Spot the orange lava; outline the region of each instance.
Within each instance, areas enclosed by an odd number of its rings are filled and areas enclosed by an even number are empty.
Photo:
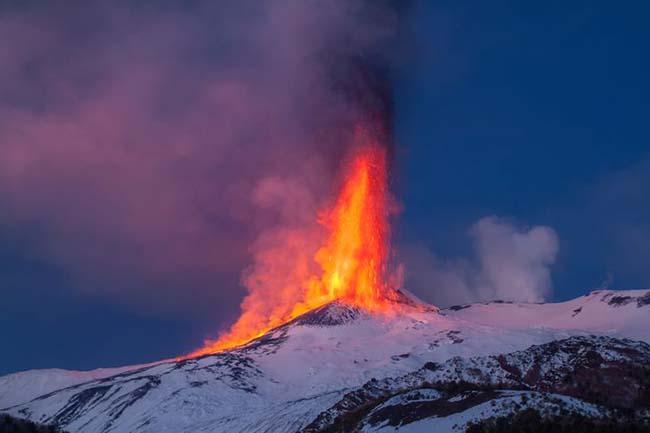
[[[192,357],[213,353],[242,345],[310,310],[336,299],[372,311],[387,311],[393,291],[387,285],[387,260],[389,245],[389,196],[387,184],[387,172],[386,151],[368,131],[359,127],[355,135],[354,149],[344,172],[344,181],[332,207],[321,212],[319,222],[325,229],[327,234],[324,243],[310,260],[316,262],[320,271],[309,273],[309,264],[295,257],[296,270],[292,272],[300,278],[295,288],[289,287],[274,292],[260,301],[251,296],[242,303],[242,314],[230,330],[215,341],[207,341],[204,347],[187,356]],[[259,308],[259,303],[264,303],[264,309]]]
[[[377,145],[370,144],[355,151],[346,179],[333,209],[323,215],[321,222],[328,228],[329,236],[326,243],[317,253],[315,258],[322,270],[322,276],[309,281],[308,299],[316,299],[323,298],[327,301],[338,299],[369,310],[379,310],[385,305],[387,289],[385,282],[389,230],[388,219],[388,201],[386,163],[385,151]]]

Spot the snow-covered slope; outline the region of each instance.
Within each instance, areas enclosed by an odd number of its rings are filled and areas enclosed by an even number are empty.
[[[0,378],[0,408],[6,407],[29,401],[36,397],[43,395],[50,392],[78,384],[111,376],[125,371],[132,370],[139,366],[125,366],[127,367],[109,368],[102,368],[89,371],[78,371],[58,369],[53,369],[31,370],[7,375]]]
[[[650,333],[648,326],[650,299],[650,290],[628,290],[624,291],[598,290],[576,299],[561,303],[535,304],[494,302],[451,307],[443,312],[453,317],[503,329],[547,328],[552,329],[578,329],[584,331],[645,340]]]
[[[401,376],[371,381],[345,395],[342,399],[319,415],[302,433],[316,433],[324,431],[393,431],[403,428],[406,432],[415,428],[411,424],[422,424],[439,432],[463,432],[468,423],[489,417],[508,415],[523,408],[531,407],[547,412],[571,411],[594,417],[608,417],[616,410],[626,410],[635,419],[646,419],[650,413],[650,345],[643,342],[599,336],[566,338],[508,354],[466,358],[455,357],[441,364],[428,363],[418,370]]]
[[[295,432],[307,427],[319,416],[347,395],[370,381],[406,375],[422,369],[428,362],[442,364],[455,357],[461,359],[510,353],[574,336],[605,335],[650,341],[650,291],[613,292],[601,291],[568,302],[556,304],[518,304],[498,303],[478,304],[442,310],[415,305],[388,316],[374,315],[336,302],[312,311],[236,350],[180,362],[172,361],[134,368],[124,368],[119,373],[61,384],[62,389],[54,390],[54,384],[39,388],[39,383],[46,383],[49,373],[36,371],[0,378],[5,383],[12,383],[12,389],[3,393],[4,411],[40,422],[59,424],[71,432],[97,433],[102,432]],[[26,403],[24,398],[50,391]],[[505,394],[498,398],[512,398]]]

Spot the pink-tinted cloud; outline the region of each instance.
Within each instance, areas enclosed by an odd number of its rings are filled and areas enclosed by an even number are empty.
[[[390,32],[393,16],[383,8],[368,6],[368,2],[232,2],[158,7],[121,3],[6,11],[0,19],[0,201],[2,222],[20,230],[39,230],[38,253],[70,272],[79,288],[133,304],[184,312],[209,309],[222,302],[236,302],[242,293],[220,285],[220,276],[236,273],[261,254],[259,246],[306,222],[329,192],[348,126],[364,109],[339,87],[345,79],[334,66],[356,55],[373,52]]]

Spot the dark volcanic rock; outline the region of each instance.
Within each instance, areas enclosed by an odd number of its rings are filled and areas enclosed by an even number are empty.
[[[499,395],[495,390],[487,390],[485,391],[472,391],[462,394],[449,397],[444,397],[426,400],[426,394],[423,395],[424,398],[414,401],[407,401],[401,404],[387,405],[382,407],[378,410],[373,411],[368,418],[368,423],[374,426],[386,424],[395,427],[408,424],[423,419],[433,417],[442,417],[461,412],[475,406],[490,401]]]
[[[369,381],[362,387],[347,394],[332,407],[318,415],[313,422],[304,429],[303,433],[330,432],[355,432],[364,424],[397,426],[431,417],[442,417],[463,411],[496,398],[504,392],[529,391],[552,404],[562,406],[562,401],[550,396],[560,394],[597,405],[605,410],[649,413],[650,407],[650,345],[630,340],[591,336],[570,338],[532,347],[525,350],[503,355],[471,358],[453,358],[442,364],[428,364],[419,370],[401,377]],[[420,394],[418,399],[409,398],[415,392]]]
[[[648,305],[650,305],[650,292],[647,292],[644,296],[637,298],[637,305],[639,308]]]
[[[626,305],[632,302],[633,302],[633,298],[629,296],[614,296],[609,299],[608,304],[608,305],[613,306],[621,306]]]
[[[304,314],[293,320],[290,324],[306,326],[336,326],[354,322],[357,319],[362,316],[362,310],[339,301],[334,301]]]
[[[472,306],[470,305],[456,305],[445,308],[448,310],[454,311],[458,311],[469,308]]]

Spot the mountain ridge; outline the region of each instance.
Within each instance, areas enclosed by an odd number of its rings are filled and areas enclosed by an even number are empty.
[[[49,373],[35,371],[0,377],[0,388],[6,384],[3,411],[38,422],[55,423],[72,432],[142,432],[301,431],[344,396],[374,379],[379,380],[409,374],[430,363],[441,364],[449,360],[506,354],[574,337],[605,336],[618,339],[630,338],[650,342],[650,304],[645,303],[649,290],[594,292],[574,300],[551,304],[499,303],[475,304],[459,309],[405,308],[393,315],[373,315],[338,302],[319,307],[240,347],[219,353],[181,361],[169,360],[133,367],[123,367],[117,372],[33,395],[45,389],[38,385]],[[13,394],[17,386],[23,391]]]

